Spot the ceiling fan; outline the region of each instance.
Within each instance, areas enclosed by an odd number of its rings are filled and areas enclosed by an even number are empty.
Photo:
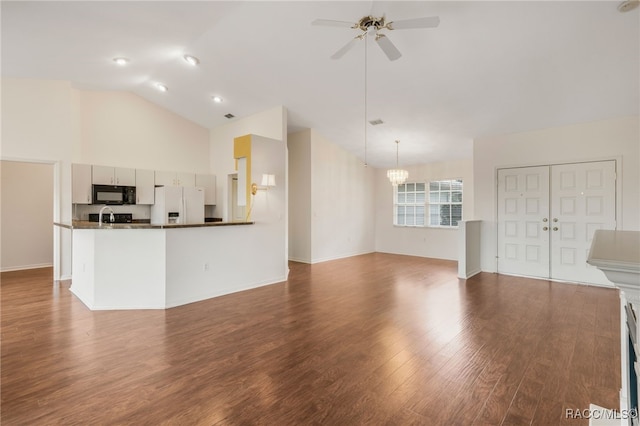
[[[423,28],[433,28],[439,25],[440,20],[438,16],[418,18],[396,21],[387,21],[384,15],[380,17],[369,16],[362,17],[357,23],[342,21],[322,19],[317,19],[312,22],[312,25],[338,27],[347,27],[361,31],[357,36],[331,56],[332,59],[339,59],[357,44],[358,41],[363,40],[368,34],[375,35],[375,40],[388,58],[392,61],[396,60],[402,56],[400,52],[385,34],[380,33],[384,30],[416,29]]]

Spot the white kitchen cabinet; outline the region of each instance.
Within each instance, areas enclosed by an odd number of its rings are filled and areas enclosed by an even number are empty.
[[[101,166],[94,165],[92,168],[92,184],[113,185],[114,173],[115,167]]]
[[[155,185],[162,186],[174,186],[176,178],[176,172],[159,171],[155,171]]]
[[[193,173],[178,172],[168,171],[155,171],[155,185],[160,186],[173,186],[192,187],[196,186],[195,183],[195,174]]]
[[[85,164],[72,164],[72,204],[91,204],[92,192],[92,166]]]
[[[195,186],[204,188],[205,205],[216,205],[216,175],[200,174],[195,174]]]
[[[94,165],[92,168],[92,183],[100,185],[111,185],[132,186],[136,186],[136,176],[135,169],[110,167],[111,166],[102,166]]]
[[[193,173],[184,173],[180,172],[176,173],[177,182],[178,182],[177,186],[188,187],[195,187],[195,174]]]
[[[150,170],[145,170],[135,169],[136,195],[136,204],[150,205],[154,204],[155,175],[154,171]]]

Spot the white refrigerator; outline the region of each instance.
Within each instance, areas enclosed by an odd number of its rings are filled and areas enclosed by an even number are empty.
[[[155,188],[155,202],[151,207],[151,224],[161,225],[168,224],[200,224],[204,223],[204,189],[200,187],[184,187],[162,186]]]

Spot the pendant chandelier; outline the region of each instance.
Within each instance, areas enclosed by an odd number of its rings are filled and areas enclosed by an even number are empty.
[[[405,183],[408,177],[408,171],[403,169],[399,169],[398,162],[399,140],[396,140],[396,169],[389,169],[387,172],[387,176],[393,186],[401,185],[401,184]]]

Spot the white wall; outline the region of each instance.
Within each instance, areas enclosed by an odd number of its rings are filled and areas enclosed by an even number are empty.
[[[247,284],[257,285],[277,282],[286,280],[288,273],[288,193],[287,184],[289,180],[288,171],[286,142],[278,140],[252,135],[252,181],[261,186],[262,174],[275,174],[276,187],[271,187],[267,190],[259,190],[253,198],[251,212],[251,220],[255,222],[253,226],[245,227],[249,238],[240,242],[244,247],[245,254],[242,258],[250,267],[250,272],[245,272],[246,277],[243,281]]]
[[[312,192],[311,177],[311,129],[288,135],[289,169],[289,256],[289,260],[311,263],[311,196]]]
[[[286,280],[288,272],[288,173],[286,121],[287,110],[283,107],[277,107],[249,117],[235,120],[229,124],[212,129],[210,133],[211,172],[217,175],[217,195],[216,216],[228,220],[227,204],[228,196],[228,175],[235,173],[235,161],[233,157],[234,138],[252,134],[252,180],[260,186],[262,173],[276,174],[276,187],[266,191],[261,191],[254,197],[251,218],[256,225],[240,227],[237,231],[237,242],[243,253],[236,268],[243,268],[243,276],[246,281],[260,285]],[[228,276],[229,281],[236,281],[238,277]]]
[[[78,108],[70,83],[62,81],[17,79],[2,78],[1,87],[2,119],[1,142],[1,158],[5,160],[35,161],[54,164],[54,221],[71,221],[71,169],[72,147],[79,144],[78,138],[79,118],[76,113]],[[54,279],[71,278],[71,232],[57,227],[54,231]]]
[[[233,138],[250,134],[283,141],[286,147],[287,140],[286,125],[287,114],[285,107],[279,106],[242,119],[235,119],[227,124],[210,130],[210,172],[217,176],[217,204],[215,210],[215,216],[220,217],[226,222],[229,217],[227,209],[228,191],[228,175],[236,173],[233,152]]]
[[[474,160],[473,165],[475,188],[475,219],[482,219],[482,270],[494,272],[496,268],[497,243],[496,238],[496,171],[499,167],[540,165],[609,159],[616,158],[621,160],[618,179],[622,180],[621,184],[622,210],[618,229],[629,230],[640,230],[640,140],[640,122],[638,116],[634,116],[521,133],[482,138],[474,140]]]
[[[70,222],[72,218],[71,203],[71,162],[151,169],[199,172],[209,172],[209,131],[179,116],[154,105],[135,95],[123,92],[80,91],[72,88],[69,82],[2,78],[2,141],[1,158],[5,160],[40,161],[54,164],[54,221]],[[54,278],[71,278],[71,232],[57,227],[54,231],[54,243],[60,255],[59,262],[54,258]]]
[[[81,143],[74,151],[73,162],[89,164],[156,170],[182,171],[196,173],[208,173],[210,168],[209,161],[209,130],[131,93],[108,91],[80,91],[79,96],[81,119]]]
[[[312,128],[311,130],[311,263],[319,262],[367,253],[375,251],[374,227],[375,217],[374,168],[365,167],[362,161],[350,153],[326,139]]]
[[[0,215],[1,242],[0,271],[4,271],[53,266],[53,168],[51,164],[2,161],[0,167],[1,200]]]
[[[376,240],[375,245],[376,251],[381,252],[454,260],[458,260],[458,229],[452,229],[421,227],[402,227],[393,225],[393,188],[386,175],[386,170],[377,169],[375,181],[376,186],[375,231]],[[463,181],[463,221],[472,219],[474,208],[474,190],[473,163],[470,159],[461,161],[434,163],[405,167],[409,174],[408,182],[428,182],[434,180],[455,179],[460,177]]]

